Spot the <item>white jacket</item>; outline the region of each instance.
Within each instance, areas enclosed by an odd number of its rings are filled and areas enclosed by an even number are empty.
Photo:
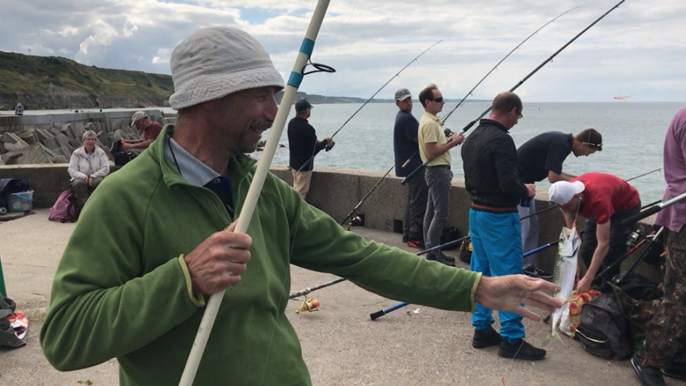
[[[106,177],[109,173],[109,161],[105,152],[101,148],[96,145],[93,153],[89,158],[83,146],[78,148],[72,153],[68,169],[68,172],[71,177],[71,180],[80,179],[85,179],[88,177]]]

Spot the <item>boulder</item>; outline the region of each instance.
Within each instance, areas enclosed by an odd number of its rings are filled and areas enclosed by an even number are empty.
[[[60,155],[67,157],[67,159],[70,159],[73,152],[70,148],[64,147],[60,147],[58,148],[53,150],[55,154]]]
[[[11,153],[7,153],[0,155],[0,159],[3,163],[7,165],[11,165],[15,163],[17,158],[21,157],[24,154],[20,153],[10,152]]]
[[[53,160],[56,156],[56,154],[46,147],[39,143],[30,146],[26,148],[22,151],[22,156],[16,159],[16,164],[38,164],[53,163]]]
[[[68,127],[66,135],[71,138],[76,140],[80,143],[81,143],[82,137],[86,130],[84,129],[82,124],[79,123],[81,122],[75,122]]]
[[[30,146],[18,136],[12,133],[7,132],[2,135],[0,139],[2,143],[5,150],[9,152],[18,152],[25,148]]]
[[[16,134],[20,138],[29,145],[31,145],[37,143],[38,141],[35,135],[35,130],[31,128],[29,129],[25,129]]]
[[[101,147],[109,149],[111,147],[112,141],[109,135],[106,131],[101,131],[97,133],[97,136],[98,142]]]
[[[43,142],[44,146],[45,146],[50,149],[57,149],[62,146],[61,145],[58,140],[56,136],[54,136],[50,138],[44,143]]]
[[[55,136],[55,138],[61,147],[74,148],[73,144],[72,143],[72,139],[63,134],[60,134]],[[80,141],[78,145],[80,146]]]
[[[63,134],[68,136],[69,135],[68,133],[72,132],[72,134],[74,129],[72,123],[66,123],[59,128],[59,131]]]
[[[38,141],[47,146],[47,141],[54,136],[49,130],[37,128],[35,130],[35,134]]]

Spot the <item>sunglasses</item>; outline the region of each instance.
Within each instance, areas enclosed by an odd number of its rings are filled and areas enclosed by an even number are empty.
[[[437,97],[439,98],[434,98],[433,101],[437,103],[439,103],[443,102],[443,97]]]

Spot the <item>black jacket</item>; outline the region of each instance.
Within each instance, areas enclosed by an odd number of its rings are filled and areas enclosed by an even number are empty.
[[[516,207],[521,199],[528,197],[527,187],[517,179],[517,152],[514,142],[508,133],[508,129],[498,122],[490,119],[482,119],[479,126],[468,136],[461,149],[465,179],[465,186],[471,197],[473,209],[500,213],[517,211]]]
[[[326,147],[327,143],[324,141],[317,143],[317,139],[315,129],[308,123],[307,119],[295,117],[288,123],[288,136],[290,153],[289,162],[291,168],[297,171],[308,171],[313,170],[313,158],[317,153]]]

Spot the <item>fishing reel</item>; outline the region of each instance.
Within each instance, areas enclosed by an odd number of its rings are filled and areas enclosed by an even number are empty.
[[[325,151],[327,152],[329,151],[334,147],[335,143],[332,139],[330,142],[329,141],[325,147]]]
[[[452,131],[448,128],[445,128],[444,131],[444,133],[446,137],[450,137],[452,135]]]
[[[645,234],[645,228],[641,225],[639,225],[637,229],[636,229],[628,236],[626,244],[629,248],[632,248],[636,246],[639,241]]]

